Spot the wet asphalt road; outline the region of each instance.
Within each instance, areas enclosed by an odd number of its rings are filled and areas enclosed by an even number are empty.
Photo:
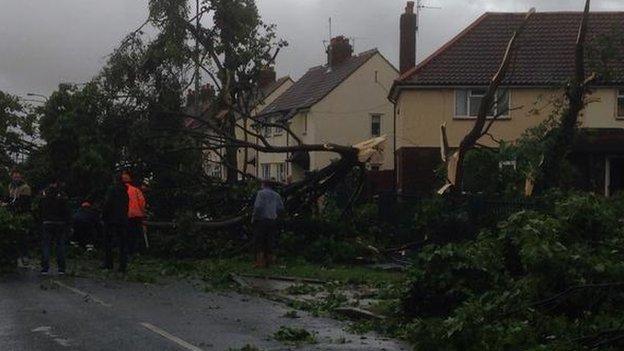
[[[161,350],[196,351],[236,349],[251,344],[263,350],[408,350],[405,346],[393,341],[380,339],[372,335],[362,336],[350,334],[344,331],[345,324],[331,319],[314,318],[299,311],[301,318],[295,319],[283,317],[289,310],[286,306],[263,299],[234,293],[203,292],[188,283],[179,282],[162,285],[149,285],[65,277],[41,277],[31,271],[24,272],[0,279],[0,351],[61,350],[105,350],[124,351]],[[318,344],[292,347],[273,340],[271,336],[281,326],[294,326],[318,333]]]

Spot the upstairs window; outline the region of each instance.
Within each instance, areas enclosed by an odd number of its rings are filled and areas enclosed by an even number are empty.
[[[381,123],[382,115],[380,114],[374,114],[372,115],[371,116],[371,133],[372,137],[379,137],[381,134]]]
[[[620,118],[624,118],[624,89],[620,89],[619,91],[618,89],[617,106],[617,116]]]
[[[474,118],[478,115],[481,103],[487,91],[486,89],[458,89],[455,93],[455,117]],[[496,100],[489,117],[499,116],[497,117],[509,117],[509,94],[507,90],[499,90],[496,94]]]

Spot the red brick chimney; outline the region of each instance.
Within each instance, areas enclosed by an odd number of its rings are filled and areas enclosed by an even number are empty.
[[[260,88],[263,88],[275,82],[277,77],[276,72],[274,68],[269,66],[262,69],[259,74],[258,80],[258,84]]]
[[[330,45],[327,50],[328,58],[328,63],[330,67],[339,65],[343,63],[347,60],[352,57],[353,53],[353,48],[348,39],[343,36],[339,36],[331,39]]]
[[[416,43],[417,21],[417,17],[414,11],[415,4],[414,1],[408,1],[406,6],[405,13],[401,15],[400,22],[400,69],[401,75],[416,66]]]

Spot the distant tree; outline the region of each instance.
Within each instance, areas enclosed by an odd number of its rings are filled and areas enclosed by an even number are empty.
[[[38,147],[34,142],[35,134],[35,124],[36,118],[32,111],[32,106],[27,104],[18,97],[0,91],[0,164],[4,169],[14,166],[19,160],[19,156],[26,156]]]

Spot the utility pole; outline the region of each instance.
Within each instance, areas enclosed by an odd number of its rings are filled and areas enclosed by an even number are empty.
[[[196,111],[199,115],[200,109],[200,82],[201,78],[200,69],[200,57],[199,42],[197,38],[195,40],[195,105]],[[197,31],[199,34],[200,26],[200,0],[196,0],[196,25]]]

